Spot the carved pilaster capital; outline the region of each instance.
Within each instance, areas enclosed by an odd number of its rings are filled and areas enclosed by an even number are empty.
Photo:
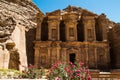
[[[59,20],[48,20],[47,22],[49,26],[58,26],[60,22]]]
[[[76,26],[78,24],[77,21],[78,20],[65,20],[64,23],[66,26]]]

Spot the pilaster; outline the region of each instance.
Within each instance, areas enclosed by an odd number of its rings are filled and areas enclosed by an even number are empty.
[[[98,62],[97,59],[98,61],[97,56],[97,48],[95,48],[95,66],[97,70],[98,65],[97,62]]]
[[[41,40],[41,26],[43,18],[43,15],[39,13],[37,15],[37,22],[36,35],[36,40]]]
[[[109,66],[110,62],[110,56],[109,47],[107,45],[105,48],[105,53],[106,65],[108,69],[110,65]]]
[[[47,59],[48,63],[47,61],[48,67],[51,67],[51,48],[48,48],[48,61]]]
[[[85,49],[85,53],[86,57],[85,55],[86,59],[85,64],[88,65],[88,58],[89,60],[88,55],[88,47],[87,43]]]
[[[60,60],[60,47],[57,47],[57,60]]]
[[[35,57],[34,60],[34,64],[38,69],[39,67],[39,63],[40,65],[39,60],[40,57],[39,52],[39,48],[35,48],[35,52],[34,57]]]
[[[62,61],[66,61],[67,59],[67,57],[66,48],[62,48],[61,51],[61,59]]]
[[[102,14],[98,17],[97,21],[98,19],[98,24],[101,29],[102,33],[102,39],[103,41],[107,41],[107,32],[108,20],[106,19],[106,15]]]
[[[107,41],[107,27],[106,23],[107,25],[107,20],[104,20],[104,24],[103,22],[101,26],[102,27],[102,31],[103,41]]]

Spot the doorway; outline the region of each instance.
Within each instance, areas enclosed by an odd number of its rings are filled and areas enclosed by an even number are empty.
[[[75,63],[75,59],[76,61],[75,57],[76,57],[75,53],[71,53],[70,55],[69,53],[69,58],[70,62]]]

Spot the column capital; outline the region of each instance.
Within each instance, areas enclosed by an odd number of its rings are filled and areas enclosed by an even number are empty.
[[[47,23],[48,23],[48,27],[58,27],[60,22],[59,20],[48,20]]]
[[[78,24],[77,21],[77,20],[64,20],[64,23],[65,25],[70,24],[75,24],[73,25],[77,24],[76,25]]]

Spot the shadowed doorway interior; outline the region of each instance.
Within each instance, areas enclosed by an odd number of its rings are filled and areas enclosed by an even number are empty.
[[[75,53],[73,53],[69,54],[69,56],[70,62],[75,63],[75,55],[76,57]]]

